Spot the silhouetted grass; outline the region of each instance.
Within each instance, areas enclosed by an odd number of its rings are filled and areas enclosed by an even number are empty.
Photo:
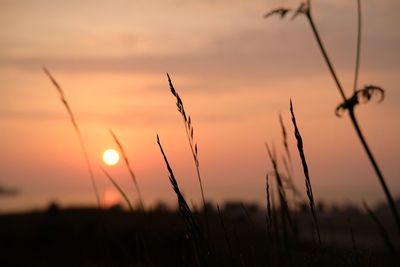
[[[231,241],[219,205],[217,205],[217,213],[214,211],[214,230],[220,231],[222,226],[224,240],[230,257],[228,267],[236,264],[235,260],[240,260],[241,266],[257,266],[263,262],[267,262],[273,266],[332,266],[331,260],[338,266],[345,265],[343,261],[335,260],[340,253],[334,248],[325,248],[323,255],[319,249],[316,254],[314,244],[309,248],[307,242],[298,243],[296,232],[296,210],[290,210],[286,190],[291,189],[296,194],[296,189],[293,182],[290,168],[287,161],[292,165],[286,129],[281,114],[279,115],[285,154],[282,158],[287,174],[287,184],[283,174],[279,172],[278,160],[275,152],[266,144],[269,157],[273,167],[280,204],[279,209],[281,217],[275,216],[278,209],[274,205],[273,190],[270,190],[269,177],[266,175],[266,196],[267,212],[266,217],[268,240],[266,247],[264,232],[259,232],[257,217],[249,213],[243,203],[239,204],[242,212],[236,222],[236,228],[243,232],[242,239],[237,238],[235,233],[236,243]],[[383,187],[393,214],[397,221],[397,210],[393,211],[393,200],[380,171],[359,128],[353,109],[363,100],[367,102],[376,94],[380,95],[382,101],[384,94],[383,88],[372,85],[367,86],[362,89],[357,89],[360,57],[361,39],[361,4],[358,0],[358,27],[356,64],[353,96],[347,98],[324,47],[311,15],[310,6],[310,1],[301,4],[294,12],[293,19],[300,15],[306,15],[327,65],[343,99],[343,103],[335,110],[338,115],[340,111],[348,111],[354,127],[375,169]],[[180,244],[176,258],[175,266],[209,266],[212,260],[210,255],[214,248],[210,241],[209,236],[205,235],[195,215],[185,199],[157,134],[157,142],[169,174],[169,180],[177,198],[179,213],[183,222],[185,235],[184,239],[189,239],[191,247],[186,248],[185,240]],[[305,179],[306,191],[313,221],[312,227],[317,234],[320,247],[322,247],[321,236],[318,216],[302,140],[293,109],[292,101],[290,101],[290,109],[298,151],[301,159]],[[191,118],[185,111],[182,99],[176,91],[169,75],[167,74],[170,89],[176,100],[176,105],[183,119],[186,133],[195,165],[205,213],[207,214],[206,204],[199,165],[197,144],[194,138],[194,130]],[[95,181],[81,134],[72,112],[61,88],[48,71],[43,69],[59,92],[61,100],[69,115],[80,142],[85,158],[99,205],[100,201]],[[398,260],[395,247],[391,241],[388,233],[373,211],[364,203],[365,209],[378,227],[385,244],[395,261]],[[166,224],[167,241],[162,241],[161,249],[155,253],[158,258],[161,254],[165,255],[173,245],[177,246],[176,229],[169,224]],[[143,201],[135,175],[121,143],[114,133],[110,130],[111,135],[119,148],[138,194],[141,208],[144,209]],[[147,224],[155,222],[148,218],[142,221],[147,226],[142,228],[142,232],[134,233],[135,240],[141,240],[141,233],[149,235],[147,244],[152,245],[158,237],[157,233],[148,232]],[[100,167],[103,172],[123,197],[132,213],[133,209],[128,197],[112,176],[104,169]],[[272,15],[279,15],[282,19],[292,10],[284,8],[278,8],[266,14],[266,18]],[[359,264],[357,250],[352,225],[350,224],[351,237],[353,246],[353,253],[356,259],[355,263]],[[261,246],[263,253],[268,250],[263,259],[256,261],[255,245]],[[142,244],[138,254],[147,255],[150,251]],[[244,239],[256,242],[259,235],[263,245],[252,243],[244,243]],[[233,248],[241,246],[239,257],[235,255]],[[295,243],[287,230],[288,223],[295,239]],[[193,256],[193,262],[186,259],[188,255]],[[326,260],[322,265],[320,259]],[[187,251],[194,251],[192,255]],[[314,239],[314,230],[311,231]],[[168,216],[165,212],[162,216]],[[233,219],[227,216],[227,220]],[[249,222],[243,224],[245,220]]]
[[[276,182],[279,199],[279,207],[281,222],[280,228],[282,229],[284,250],[285,250],[287,254],[287,258],[282,258],[279,252],[278,261],[285,261],[291,258],[292,254],[291,245],[291,240],[288,228],[288,224],[291,231],[291,233],[295,233],[294,225],[293,222],[288,203],[286,193],[278,167],[275,153],[271,152],[271,151],[267,143],[266,146],[270,160],[273,166]],[[276,217],[276,219],[274,227],[276,234],[275,240],[277,243],[281,242],[278,229],[278,221]]]
[[[289,161],[291,161],[291,157],[288,145],[287,134],[286,127],[285,127],[281,113],[279,113],[279,119],[281,127],[283,140],[283,144],[286,154],[287,157]]]
[[[123,147],[121,143],[117,137],[112,130],[110,130],[110,134],[111,134],[119,149],[122,155],[126,166],[133,182],[138,195],[140,208],[143,210],[144,210],[144,205],[143,200],[139,186],[135,175],[130,165],[130,163]]]
[[[169,179],[178,199],[178,203],[179,211],[185,223],[186,229],[187,234],[190,239],[192,243],[195,254],[195,259],[198,266],[206,266],[208,252],[205,246],[205,239],[197,221],[193,215],[192,212],[180,190],[179,186],[172,169],[165,154],[163,149],[158,134],[157,136],[157,143],[163,156],[167,169],[169,173]]]
[[[293,193],[295,197],[295,198],[300,196],[300,194],[293,181],[292,173],[291,169],[292,165],[292,161],[290,152],[288,144],[288,140],[286,128],[284,123],[283,120],[281,113],[279,113],[279,120],[282,132],[282,136],[283,146],[285,151],[286,157],[282,155],[282,161],[284,165],[286,173],[286,179],[284,179],[287,185],[288,189],[290,189]],[[289,166],[290,163],[290,168]]]
[[[373,85],[368,85],[361,89],[357,89],[358,78],[360,57],[361,41],[361,4],[359,0],[357,4],[358,18],[357,46],[354,83],[354,89],[351,97],[347,97],[337,75],[333,65],[327,53],[313,18],[311,10],[311,1],[309,0],[300,4],[299,6],[294,12],[292,19],[296,18],[299,15],[304,15],[307,19],[311,27],[313,33],[324,59],[343,101],[336,109],[336,115],[340,110],[344,111],[348,111],[349,118],[366,153],[377,176],[386,197],[399,232],[400,232],[400,216],[392,195],[384,177],[376,161],[362,132],[355,114],[355,107],[360,104],[363,99],[364,103],[369,102],[374,94],[378,94],[382,96],[381,99],[382,101],[384,92],[381,87]],[[275,14],[279,14],[282,18],[293,9],[288,8],[278,8],[267,13],[264,17],[267,18]]]
[[[317,215],[315,206],[314,195],[312,189],[312,187],[307,164],[304,152],[303,143],[302,138],[297,125],[295,115],[293,109],[292,101],[290,99],[290,111],[292,116],[292,120],[294,128],[294,134],[297,141],[297,146],[301,160],[303,168],[303,170],[305,178],[306,190],[307,196],[309,200],[309,204],[314,223],[315,223],[316,230],[318,238],[319,243],[320,247],[322,243],[321,244],[320,230]]]
[[[266,191],[267,209],[267,215],[266,219],[267,225],[267,230],[269,237],[272,235],[272,214],[271,201],[270,192],[269,181],[269,177],[270,176],[266,175]]]
[[[92,184],[94,193],[95,193],[96,198],[98,207],[100,207],[100,198],[97,187],[95,179],[86,148],[84,141],[77,123],[69,104],[61,87],[58,83],[46,68],[44,66],[43,70],[48,77],[51,81],[59,93],[60,99],[67,111],[74,129],[78,137],[79,141],[84,157],[87,168]]]
[[[100,166],[100,168],[103,172],[105,175],[111,182],[121,195],[127,204],[130,211],[131,212],[133,212],[133,208],[129,199],[122,189],[118,184],[106,170]]]
[[[291,226],[292,228],[293,224],[292,219],[291,217],[287,199],[286,193],[278,167],[275,153],[272,153],[267,143],[266,145],[267,151],[274,170],[275,177],[277,182],[277,186],[279,197],[280,203],[280,207],[283,211],[287,220]]]
[[[195,143],[194,138],[194,130],[190,116],[186,114],[183,103],[179,95],[175,89],[171,79],[168,73],[167,72],[167,76],[171,92],[174,96],[176,99],[176,105],[178,109],[178,110],[182,116],[184,122],[186,134],[188,139],[193,158],[195,165],[199,184],[201,192],[202,200],[205,213],[206,214],[207,214],[205,198],[204,193],[201,176],[199,167],[198,150],[197,143]]]

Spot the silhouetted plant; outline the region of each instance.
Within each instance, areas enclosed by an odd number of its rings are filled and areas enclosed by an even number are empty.
[[[171,79],[168,73],[167,72],[167,76],[171,92],[175,97],[176,99],[176,103],[178,110],[181,114],[183,118],[185,127],[186,134],[188,139],[195,165],[199,184],[201,192],[202,200],[205,213],[206,211],[206,204],[205,200],[204,193],[200,171],[199,167],[198,150],[197,144],[194,140],[194,131],[190,116],[186,114],[183,103],[179,95],[176,91],[173,84]]]
[[[144,210],[144,205],[143,200],[139,187],[136,177],[131,167],[130,163],[123,147],[121,143],[115,134],[112,130],[110,130],[110,134],[111,134],[119,149],[122,155],[126,166],[133,182],[138,195],[140,208],[143,210]]]
[[[287,137],[287,133],[286,128],[284,124],[283,119],[281,113],[279,113],[279,119],[282,131],[283,143],[287,157],[290,162],[291,158],[291,157],[288,145]]]
[[[276,178],[279,197],[281,209],[285,215],[285,216],[291,227],[293,226],[287,199],[286,192],[284,188],[282,180],[281,175],[279,172],[277,161],[275,153],[271,152],[270,148],[269,147],[267,143],[266,145],[267,151],[271,162],[273,166],[274,172]]]
[[[287,133],[285,125],[283,121],[282,115],[279,112],[279,119],[281,127],[282,133],[282,137],[283,145],[285,150],[286,156],[282,156],[282,161],[285,168],[286,173],[286,177],[282,176],[283,181],[286,183],[287,188],[291,190],[296,198],[300,196],[300,192],[299,191],[294,184],[291,170],[292,164],[290,152],[289,148],[288,143]],[[288,162],[288,160],[290,164],[290,168]]]
[[[130,212],[133,212],[133,208],[129,199],[125,193],[122,189],[118,184],[106,170],[100,166],[100,168],[105,175],[111,182],[121,195],[127,204]]]
[[[290,212],[287,198],[285,189],[283,185],[281,176],[279,172],[275,151],[271,152],[271,150],[266,142],[266,146],[270,160],[273,166],[275,176],[277,183],[276,182],[279,199],[280,208],[279,206],[280,215],[282,226],[283,242],[285,250],[289,259],[291,256],[291,246],[289,238],[288,227],[288,223],[293,234],[295,231],[293,221]],[[279,234],[277,221],[276,219],[274,227],[277,236],[275,240],[278,242],[279,238]]]
[[[361,43],[361,5],[360,0],[357,1],[358,27],[357,40],[356,59],[353,92],[352,97],[347,97],[336,73],[333,65],[327,53],[315,24],[311,11],[311,1],[307,0],[306,2],[301,3],[297,9],[293,10],[289,8],[281,8],[275,9],[267,13],[264,17],[266,18],[278,14],[283,19],[289,12],[293,11],[292,21],[299,15],[303,15],[307,18],[324,59],[335,82],[337,88],[341,96],[343,101],[336,109],[336,114],[340,115],[340,111],[346,111],[361,143],[370,161],[382,187],[399,231],[400,231],[400,218],[398,210],[382,173],[377,163],[361,130],[355,114],[355,107],[359,104],[369,102],[375,94],[380,96],[380,102],[383,98],[384,94],[383,88],[373,85],[366,86],[361,89],[357,89]]]
[[[208,253],[207,249],[205,247],[205,239],[203,234],[199,226],[197,221],[193,215],[192,212],[180,190],[179,186],[172,169],[165,154],[163,149],[158,134],[157,136],[157,143],[163,156],[165,162],[169,173],[169,179],[178,199],[178,205],[179,211],[181,215],[184,220],[186,228],[186,232],[192,243],[195,252],[196,262],[198,266],[206,266],[206,260]]]
[[[268,235],[269,235],[269,239],[271,237],[272,229],[272,214],[271,203],[270,190],[269,181],[269,177],[270,176],[266,175],[266,191],[267,209],[267,214],[266,218]]]
[[[87,168],[92,184],[93,189],[95,194],[98,206],[99,208],[100,206],[100,198],[97,187],[95,179],[86,148],[84,141],[77,123],[69,104],[61,87],[58,83],[46,68],[44,66],[43,70],[48,77],[51,81],[59,93],[60,99],[62,103],[66,109],[70,118],[71,122],[78,137],[80,144],[84,157]]]
[[[315,206],[314,195],[312,189],[311,180],[310,180],[308,167],[305,156],[304,151],[302,138],[297,125],[295,115],[293,109],[292,101],[290,99],[290,111],[292,116],[292,120],[294,128],[294,134],[297,141],[297,146],[301,160],[303,168],[305,179],[306,190],[307,196],[309,200],[309,204],[311,212],[316,229],[317,234],[320,247],[322,245],[321,240],[318,220]]]

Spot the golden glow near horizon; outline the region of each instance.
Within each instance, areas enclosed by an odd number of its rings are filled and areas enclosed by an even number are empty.
[[[103,154],[103,159],[104,163],[110,166],[112,166],[116,165],[119,161],[120,158],[119,154],[116,150],[112,149],[107,149]]]

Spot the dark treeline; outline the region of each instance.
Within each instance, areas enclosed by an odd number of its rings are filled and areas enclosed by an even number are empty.
[[[185,225],[177,209],[171,208],[160,202],[152,209],[144,211],[139,207],[132,213],[118,206],[101,210],[94,208],[71,208],[61,209],[57,204],[52,204],[44,211],[0,215],[0,248],[2,255],[2,266],[198,266],[191,243],[186,234]],[[394,265],[376,227],[364,210],[353,205],[331,206],[317,204],[322,242],[322,249],[318,244],[311,218],[307,209],[308,203],[304,202],[291,209],[293,224],[292,228],[284,230],[280,221],[278,208],[272,209],[274,227],[272,232],[268,232],[266,220],[266,208],[253,204],[238,202],[228,202],[220,206],[220,213],[213,204],[207,204],[208,232],[205,236],[209,252],[207,262],[200,265],[215,266],[294,266],[389,266]],[[390,219],[390,211],[384,204],[374,209],[389,232],[395,232],[395,228]],[[195,218],[204,229],[204,211],[192,208]]]

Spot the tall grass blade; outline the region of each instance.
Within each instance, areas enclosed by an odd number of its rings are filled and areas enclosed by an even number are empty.
[[[266,178],[266,190],[267,208],[267,228],[269,236],[271,236],[272,230],[272,216],[271,199],[270,194],[269,177],[267,173]]]
[[[111,129],[110,132],[122,155],[126,166],[133,182],[138,195],[140,208],[143,210],[144,210],[144,205],[143,200],[139,186],[135,175],[131,167],[130,163],[123,147],[121,143],[115,134]]]
[[[43,70],[55,87],[59,93],[60,99],[67,111],[72,124],[75,131],[78,137],[79,141],[84,157],[86,165],[91,181],[94,193],[95,193],[96,198],[98,207],[100,208],[100,198],[92,168],[90,162],[86,147],[84,141],[77,123],[69,104],[61,87],[55,79],[45,67],[43,67]]]
[[[288,165],[286,158],[283,155],[282,157],[282,161],[285,168],[286,174],[287,175],[284,180],[285,180],[287,186],[292,192],[295,197],[295,199],[301,196],[300,192],[296,186],[294,182],[292,177],[292,173]]]
[[[175,193],[177,197],[178,201],[179,212],[184,220],[187,234],[191,240],[196,256],[198,266],[206,266],[206,255],[208,255],[208,251],[205,248],[205,239],[203,234],[190,208],[181,192],[177,181],[163,149],[158,134],[157,136],[157,143],[163,156],[166,165],[169,173],[169,179]]]
[[[310,179],[308,167],[305,156],[304,151],[303,145],[303,141],[297,125],[295,115],[293,109],[292,101],[290,99],[290,111],[292,116],[292,120],[294,128],[294,134],[297,141],[297,146],[301,160],[303,168],[303,170],[305,178],[306,190],[307,196],[309,200],[309,204],[311,212],[316,229],[317,234],[320,247],[322,245],[321,241],[319,225],[315,206],[314,195],[312,189],[311,181]]]
[[[106,170],[100,166],[100,168],[105,175],[111,182],[121,195],[127,204],[128,207],[131,213],[132,212],[133,214],[133,208],[129,199],[125,193],[122,189],[118,184]]]
[[[285,127],[281,113],[279,113],[279,119],[282,131],[283,141],[283,143],[288,160],[291,162],[291,157],[288,145],[288,141],[286,127]]]
[[[183,103],[179,95],[175,89],[171,79],[168,73],[167,72],[167,76],[171,92],[174,96],[176,99],[176,103],[178,110],[182,116],[184,121],[185,129],[188,140],[192,154],[196,169],[198,181],[200,187],[202,200],[205,213],[206,214],[207,214],[205,198],[204,193],[201,176],[199,167],[198,150],[197,145],[194,140],[194,129],[191,120],[190,116],[187,115],[185,111]]]
[[[284,188],[281,176],[279,172],[279,171],[275,154],[271,152],[270,148],[269,147],[267,143],[266,146],[274,171],[277,183],[279,198],[281,207],[280,207],[288,221],[291,227],[293,227],[293,223],[291,217],[288,205],[287,197],[286,196],[286,192]]]
[[[275,175],[277,188],[279,199],[280,206],[279,208],[282,226],[282,230],[284,250],[286,253],[286,258],[280,256],[280,252],[277,259],[279,262],[284,261],[292,257],[291,250],[291,243],[289,239],[288,226],[289,223],[292,233],[295,233],[295,228],[291,216],[285,191],[279,171],[276,157],[275,153],[272,153],[267,143],[266,145],[267,151],[273,167]],[[273,222],[275,223],[274,228],[277,235],[276,239],[277,245],[279,241],[278,219]],[[275,215],[273,218],[277,219]]]

